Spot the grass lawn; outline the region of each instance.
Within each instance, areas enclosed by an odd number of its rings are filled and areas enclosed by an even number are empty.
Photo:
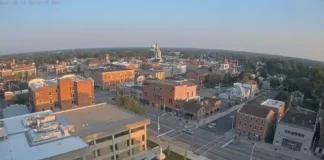
[[[151,149],[156,147],[159,146],[158,144],[149,140],[147,140],[147,147]]]
[[[165,160],[184,160],[184,159],[183,155],[181,155],[175,152],[171,151],[170,150],[170,154],[168,157],[167,153],[168,154],[166,150],[163,151],[163,152],[166,156]],[[187,160],[190,160],[188,157]]]

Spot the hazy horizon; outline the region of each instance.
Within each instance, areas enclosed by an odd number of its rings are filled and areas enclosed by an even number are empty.
[[[270,54],[324,61],[324,1],[318,0],[311,1],[295,0],[279,1],[281,0],[265,1],[250,0],[244,1],[216,1],[208,0],[201,2],[193,0],[180,0],[175,2],[169,0],[150,3],[146,1],[91,1],[75,0],[63,1],[58,5],[53,5],[9,4],[0,6],[0,21],[2,28],[0,32],[0,54],[20,53],[85,48],[135,47],[149,47],[157,41],[162,47],[192,48],[230,50]]]

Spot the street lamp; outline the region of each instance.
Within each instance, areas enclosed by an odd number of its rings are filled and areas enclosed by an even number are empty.
[[[232,120],[232,131],[234,127],[234,116],[230,116],[230,117]]]
[[[254,143],[251,153],[250,160],[253,160],[253,154],[256,144],[257,143]]]

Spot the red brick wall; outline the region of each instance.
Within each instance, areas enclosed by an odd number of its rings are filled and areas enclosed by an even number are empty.
[[[76,91],[75,96],[75,102],[78,107],[86,106],[90,105],[94,103],[94,85],[92,80],[85,80],[87,81],[82,81],[74,82],[75,87]]]
[[[73,81],[71,79],[67,78],[62,78],[64,79],[58,79],[58,83],[59,97],[60,105],[62,110],[65,110],[72,109],[73,105],[72,104],[72,99]]]
[[[56,88],[58,86],[54,85],[52,86],[46,86],[39,88],[36,89],[29,94],[31,94],[32,104],[33,109],[38,112],[38,111],[49,110],[54,110],[55,106],[55,103],[57,99]]]

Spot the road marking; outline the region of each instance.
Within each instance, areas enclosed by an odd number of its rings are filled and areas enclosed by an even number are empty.
[[[160,126],[164,126],[166,128],[170,130],[174,129],[170,127],[160,123]],[[158,123],[152,120],[151,119],[151,123],[153,123],[158,124]]]
[[[199,155],[202,155],[209,151],[221,143],[227,140],[226,137],[225,139],[217,143],[213,146],[209,148],[209,149],[205,151],[201,154]]]
[[[195,152],[199,150],[205,146],[210,144],[211,143],[212,143],[217,140],[223,137],[224,136],[219,136],[221,137],[218,137],[212,141],[204,145],[203,145],[199,148],[194,151]]]
[[[223,148],[229,144],[233,141],[233,139],[227,142],[227,143],[220,147]]]
[[[174,131],[176,129],[171,129],[173,130],[170,130],[155,137],[159,137]]]
[[[182,133],[179,134],[168,139],[165,141],[167,142],[173,139],[182,135],[184,134]]]

